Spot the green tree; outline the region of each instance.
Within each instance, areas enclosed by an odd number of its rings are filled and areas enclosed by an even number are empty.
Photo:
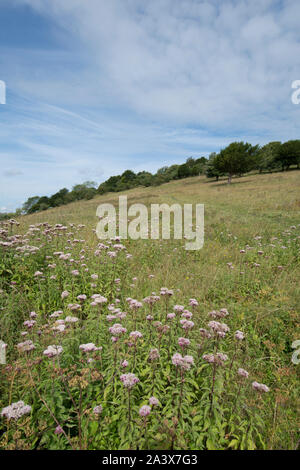
[[[175,164],[176,165],[171,165],[170,167],[166,166],[163,167],[158,170],[157,171],[155,176],[157,181],[167,182],[174,179],[177,179],[178,175],[178,171],[179,165]]]
[[[124,171],[119,180],[117,186],[117,190],[120,191],[132,188],[137,186],[138,182],[136,174],[131,170],[127,170],[125,171]]]
[[[256,166],[257,162],[257,158],[259,146],[253,146],[249,143],[239,142],[233,142],[225,148],[221,150],[219,154],[215,157],[214,162],[214,166],[216,170],[227,175],[228,177],[228,183],[230,184],[234,175],[241,175],[250,171]]]
[[[277,141],[273,141],[265,145],[259,149],[258,154],[258,160],[257,167],[260,173],[263,171],[268,171],[272,172],[272,170],[279,167],[278,156],[281,145],[281,142]]]
[[[97,191],[96,188],[96,183],[91,181],[87,181],[83,183],[75,185],[72,189],[71,194],[71,198],[74,200],[89,199],[93,198]]]
[[[224,176],[224,173],[217,169],[215,165],[215,160],[217,156],[217,152],[213,152],[209,155],[209,159],[206,165],[206,169],[205,173],[208,179],[209,178],[215,178],[217,182],[219,179],[219,177]]]
[[[32,207],[33,206],[38,203],[38,202],[40,198],[39,196],[35,196],[33,197],[29,197],[25,202],[22,207],[22,211],[27,214]]]
[[[287,170],[288,170],[291,165],[297,165],[298,169],[299,168],[300,162],[300,140],[289,140],[281,145],[279,149],[278,153],[276,157],[276,161],[279,162],[282,168],[282,171]]]
[[[99,185],[98,189],[97,191],[101,194],[103,194],[107,192],[113,192],[117,191],[118,183],[121,177],[120,175],[116,175],[111,177],[107,180]]]
[[[178,178],[180,179],[188,177],[191,175],[191,171],[189,166],[186,162],[178,167]]]
[[[64,188],[62,189],[50,197],[49,202],[50,206],[53,207],[57,207],[67,203],[71,201],[68,198],[69,190],[66,188]]]
[[[137,173],[137,179],[138,185],[144,186],[147,187],[151,186],[153,178],[153,176],[150,172],[144,171]]]
[[[50,206],[50,201],[48,197],[46,196],[41,196],[35,204],[31,206],[27,213],[29,214],[44,210],[48,209]]]

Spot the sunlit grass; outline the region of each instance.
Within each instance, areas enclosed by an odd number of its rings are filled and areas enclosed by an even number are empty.
[[[12,250],[1,247],[1,312],[0,323],[2,339],[7,343],[8,367],[2,366],[0,408],[20,399],[33,406],[33,414],[23,422],[17,444],[22,448],[79,448],[134,448],[138,445],[147,448],[241,448],[296,449],[299,439],[299,367],[291,362],[292,342],[300,338],[299,238],[300,234],[300,171],[265,175],[250,175],[234,179],[230,186],[223,180],[217,182],[198,177],[168,183],[159,187],[139,188],[120,193],[103,195],[88,201],[75,203],[20,218],[20,226],[12,232],[25,234],[30,224],[85,224],[81,230],[67,229],[75,235],[52,238],[46,243],[36,235],[29,239],[32,245],[44,244],[37,254],[15,258]],[[97,206],[106,201],[117,205],[120,194],[128,195],[128,203],[201,203],[205,203],[205,241],[203,249],[193,252],[184,250],[184,241],[163,240],[155,241],[125,241],[126,249],[133,256],[128,261],[122,252],[115,263],[106,257],[98,258],[94,254],[98,241],[95,235]],[[183,411],[179,414],[180,390],[176,369],[171,363],[171,355],[180,350],[176,340],[184,333],[172,326],[172,339],[161,338],[158,329],[151,332],[145,318],[149,311],[147,305],[138,311],[136,323],[130,312],[124,321],[117,321],[127,327],[127,335],[116,353],[108,331],[110,324],[104,319],[109,312],[104,306],[101,319],[89,305],[92,293],[101,293],[112,304],[118,297],[120,310],[128,311],[127,297],[141,300],[153,292],[159,293],[163,285],[174,291],[168,306],[170,313],[177,303],[189,309],[189,299],[196,298],[199,304],[193,312],[194,327],[188,337],[192,341],[185,353],[193,356],[196,363],[187,374],[182,401]],[[245,344],[239,352],[233,369],[230,373],[226,367],[218,375],[213,404],[214,413],[210,414],[211,367],[201,359],[202,353],[211,353],[213,345],[208,342],[199,356],[197,346],[201,341],[198,328],[207,328],[210,312],[225,307],[230,313],[224,320],[231,329],[220,348],[231,360],[235,352],[234,331],[241,330],[247,335]],[[78,387],[71,391],[74,401],[82,405],[82,436],[71,399],[63,384],[58,365],[44,359],[32,367],[29,377],[27,360],[38,361],[49,344],[62,344],[64,351],[60,357],[63,374],[72,374],[83,382],[83,397],[81,403]],[[80,325],[62,336],[55,336],[47,325],[50,313],[62,309],[65,315],[73,315],[66,306],[80,294],[86,294],[88,299]],[[151,368],[147,361],[150,348],[161,346],[161,357],[156,378],[158,399],[162,405],[148,417],[147,432],[139,439],[139,407],[146,404],[152,391]],[[31,311],[37,312],[39,326],[44,334],[28,333],[37,347],[28,360],[16,352],[16,344],[24,340],[20,335]],[[252,381],[267,384],[271,391],[261,397],[250,388],[243,390],[241,399],[235,408],[233,398],[237,392],[236,370],[238,366],[248,370]],[[122,373],[118,359],[128,359],[130,365],[126,372],[134,372],[141,381],[132,391],[129,432],[126,427],[128,422],[128,403],[118,376]],[[54,258],[57,267],[53,270],[46,267],[50,261],[44,257],[53,256],[54,251],[70,252],[77,262],[84,253],[88,273],[81,268],[79,277],[72,277],[71,270],[78,267]],[[90,342],[103,347],[103,358],[97,357],[94,369],[79,356],[79,344]],[[134,369],[132,351],[127,349],[128,334],[136,328],[144,333],[137,350]],[[3,448],[14,447],[13,432],[19,432],[2,422],[0,443]],[[168,325],[163,297],[154,307],[154,319]],[[64,426],[67,436],[54,434],[56,423],[47,406]],[[103,416],[95,422],[91,409],[98,403],[104,406]],[[44,271],[46,280],[41,282],[33,276],[36,270]],[[93,289],[89,275],[96,272],[99,277]],[[61,292],[66,289],[71,293],[68,300],[61,300]],[[102,378],[94,381],[86,377],[97,372]],[[73,238],[84,239],[83,243],[73,243]],[[43,428],[47,429],[40,440],[39,434]],[[49,278],[54,272],[57,276],[56,281]]]

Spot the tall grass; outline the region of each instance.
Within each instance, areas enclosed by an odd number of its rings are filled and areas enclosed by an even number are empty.
[[[295,171],[283,174],[247,176],[236,180],[229,186],[222,182],[209,182],[200,177],[168,183],[157,188],[140,188],[128,191],[128,202],[205,203],[205,241],[203,249],[192,253],[184,249],[184,242],[170,240],[124,241],[124,249],[113,248],[114,242],[105,243],[109,248],[97,251],[98,241],[95,235],[97,205],[103,202],[117,202],[119,194],[109,195],[20,218],[20,225],[2,234],[0,266],[0,335],[7,345],[7,364],[1,366],[0,410],[21,400],[32,409],[18,420],[1,417],[0,448],[43,449],[81,448],[86,449],[294,449],[298,446],[299,366],[291,362],[293,341],[299,339],[299,306],[300,172]],[[212,321],[225,322],[230,329],[222,339],[208,324]],[[44,353],[50,345],[62,346],[63,352],[49,359]],[[17,345],[30,339],[36,348],[29,352],[21,352]],[[121,375],[133,373],[139,381],[130,388]],[[102,295],[108,300],[92,306],[94,293]],[[264,393],[254,388],[252,382],[268,385],[269,391]],[[113,335],[109,329],[117,323],[127,330]],[[86,352],[80,346],[90,343],[101,349]],[[212,313],[223,308],[230,312],[224,318]],[[245,338],[239,342],[234,335],[237,330],[243,331]],[[154,293],[161,298],[153,303],[145,300]],[[158,358],[151,360],[150,349],[158,349]],[[249,373],[248,378],[238,373],[240,367]],[[190,329],[184,327],[184,319],[193,323]],[[148,400],[154,396],[159,402],[152,406]],[[71,316],[79,318],[73,323],[65,320]],[[32,328],[23,322],[35,320]],[[198,305],[191,305],[190,299],[197,299]],[[117,254],[112,259],[108,254],[109,250]],[[68,291],[68,297],[62,298],[62,291]],[[68,228],[64,230],[54,224],[62,224]],[[56,252],[68,254],[65,259]],[[59,323],[66,326],[59,332]]]

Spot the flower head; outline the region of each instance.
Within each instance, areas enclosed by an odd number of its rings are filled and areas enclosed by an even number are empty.
[[[121,324],[117,323],[111,327],[110,326],[109,331],[113,336],[118,337],[120,336],[127,331]]]
[[[249,374],[245,369],[241,368],[239,368],[237,373],[238,373],[239,376],[246,378],[248,378]]]
[[[55,429],[54,434],[59,435],[64,432],[63,431],[63,430],[61,426],[59,424]]]
[[[175,305],[173,308],[175,312],[182,313],[184,309],[184,306],[182,305]]]
[[[261,384],[255,381],[252,384],[252,388],[257,391],[260,392],[269,392],[269,387],[264,384]]]
[[[31,340],[27,340],[18,344],[17,345],[17,349],[21,352],[27,352],[31,351],[35,349],[35,347],[32,341]]]
[[[235,337],[236,339],[241,341],[242,340],[246,337],[245,336],[243,332],[239,330],[238,329],[235,333]]]
[[[98,405],[93,408],[93,412],[95,416],[100,416],[98,415],[102,414],[103,409],[101,405]]]
[[[192,356],[187,355],[183,357],[180,353],[175,353],[172,357],[172,363],[177,367],[179,367],[184,370],[189,370],[192,364],[193,365],[194,364],[194,360]]]
[[[151,407],[148,405],[144,405],[140,408],[139,413],[139,415],[143,417],[145,417],[149,415],[151,411]]]
[[[81,344],[79,347],[79,349],[86,353],[96,351],[94,350],[98,350],[98,349],[95,345],[94,343],[88,343],[86,344]]]
[[[153,361],[160,358],[160,356],[159,352],[157,348],[152,348],[150,351],[149,356],[149,360],[152,361]]]
[[[61,295],[62,300],[63,299],[69,296],[69,292],[67,291],[63,291]]]
[[[49,345],[46,350],[44,350],[43,354],[49,358],[51,358],[60,355],[63,350],[62,346],[53,345]]]
[[[158,406],[159,404],[159,400],[155,397],[153,396],[149,398],[149,402],[151,406]]]
[[[204,354],[202,357],[204,360],[210,364],[216,363],[214,364],[219,365],[224,365],[224,361],[225,363],[228,359],[228,357],[227,355],[223,353],[219,353],[213,354],[209,353],[211,354]]]
[[[124,383],[123,384],[126,388],[131,389],[135,384],[139,382],[139,378],[132,373],[126,373],[128,374],[123,374],[120,376],[120,380]]]
[[[143,337],[143,334],[141,332],[137,331],[134,331],[130,333],[130,337],[136,340],[137,339]]]
[[[31,406],[27,405],[25,405],[23,401],[18,401],[2,409],[1,414],[1,416],[5,416],[8,420],[12,419],[17,420],[22,417],[22,416],[30,413],[31,411]]]
[[[185,330],[189,330],[193,328],[194,326],[194,322],[189,320],[183,319],[181,321],[180,319],[180,324],[181,324],[183,329]]]
[[[221,323],[213,320],[208,323],[208,325],[210,328],[215,334],[217,336],[224,338],[227,332],[231,330],[229,328],[225,323]]]
[[[188,338],[180,337],[178,340],[178,342],[179,346],[183,348],[189,346],[190,344],[190,340]]]
[[[76,323],[79,319],[77,317],[67,316],[65,319],[66,322],[71,323]]]

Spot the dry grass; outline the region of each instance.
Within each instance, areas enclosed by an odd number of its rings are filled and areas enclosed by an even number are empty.
[[[25,231],[29,225],[46,221],[51,224],[59,223],[66,224],[70,223],[85,224],[85,240],[92,245],[97,245],[97,240],[93,231],[97,225],[96,209],[99,204],[109,202],[118,205],[118,197],[124,194],[128,195],[128,205],[137,202],[148,205],[152,203],[203,203],[205,207],[205,241],[203,249],[195,252],[186,252],[183,241],[126,241],[128,251],[134,255],[127,273],[127,278],[137,277],[136,286],[121,294],[123,299],[129,296],[140,299],[149,294],[149,289],[158,292],[163,285],[176,290],[181,302],[187,304],[189,297],[197,298],[200,303],[198,314],[205,316],[210,310],[226,307],[232,316],[233,326],[249,331],[249,348],[248,367],[258,380],[268,384],[273,392],[266,411],[264,437],[267,448],[295,448],[298,441],[299,367],[291,363],[291,342],[300,338],[299,308],[300,304],[299,269],[300,203],[300,170],[283,173],[252,175],[234,179],[232,185],[227,185],[225,179],[218,182],[208,180],[204,177],[196,177],[168,183],[158,187],[139,188],[120,193],[103,195],[89,201],[79,202],[20,218],[21,230]],[[239,252],[247,245],[253,247],[244,256]],[[155,276],[149,287],[149,273]],[[262,249],[263,255],[257,254]],[[232,263],[231,269],[227,263]]]

